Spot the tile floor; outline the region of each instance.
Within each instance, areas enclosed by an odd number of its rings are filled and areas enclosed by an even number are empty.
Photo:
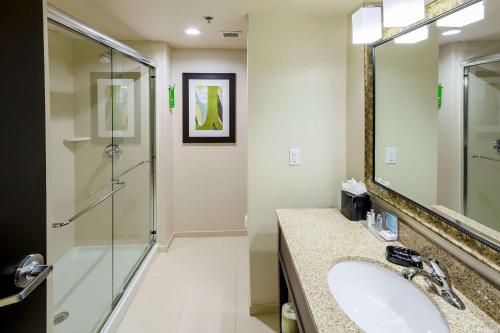
[[[155,332],[170,333],[270,333],[278,331],[278,314],[251,317],[248,313],[249,280],[248,237],[211,237],[209,238],[179,238],[174,240],[168,253],[160,253],[153,263],[118,329],[118,333],[151,333]]]

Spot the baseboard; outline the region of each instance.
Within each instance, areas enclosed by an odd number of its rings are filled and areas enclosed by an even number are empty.
[[[144,278],[159,250],[158,244],[156,243],[144,259],[141,265],[137,270],[131,281],[115,307],[100,332],[101,333],[111,333],[116,332],[128,308],[139,288]]]
[[[224,237],[247,236],[248,233],[247,230],[226,230],[222,231],[187,231],[173,232],[169,239],[165,245],[159,245],[159,253],[164,253],[168,252],[175,238],[181,238],[216,237]]]
[[[269,304],[250,304],[249,307],[249,314],[252,316],[267,314],[271,314],[278,313],[279,311],[279,305],[276,303],[271,303]]]
[[[223,230],[221,231],[184,231],[174,232],[174,233],[173,237],[178,238],[185,238],[206,237],[221,237],[242,236],[246,236],[248,231],[244,230]]]
[[[164,253],[168,252],[172,243],[175,238],[175,233],[172,233],[169,239],[165,245],[160,245],[159,250],[160,253]]]

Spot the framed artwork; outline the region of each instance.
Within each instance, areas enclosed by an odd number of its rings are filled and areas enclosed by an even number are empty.
[[[236,133],[235,134],[236,114],[236,74],[232,73],[183,73],[183,143],[235,143]]]
[[[97,79],[97,111],[98,137],[134,137],[134,79]]]
[[[140,118],[141,110],[140,73],[134,72],[119,73],[112,78],[110,73],[91,73],[92,89],[92,125],[93,139],[97,140],[111,138],[123,138],[124,140],[135,141],[140,137]]]

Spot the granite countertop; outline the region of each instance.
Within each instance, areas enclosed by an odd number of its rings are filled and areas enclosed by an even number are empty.
[[[280,226],[288,247],[311,313],[318,332],[363,332],[360,328],[350,319],[336,303],[330,292],[327,281],[327,275],[333,265],[342,261],[355,259],[375,262],[395,272],[400,272],[403,268],[385,260],[385,247],[390,244],[402,246],[397,242],[382,242],[378,240],[360,223],[351,221],[342,216],[338,209],[278,209],[277,214]],[[417,277],[413,282],[425,292],[435,304],[446,320],[451,332],[500,332],[500,328],[494,320],[490,318],[457,290],[455,290],[466,306],[466,310],[457,310],[438,296],[428,291],[422,278]]]

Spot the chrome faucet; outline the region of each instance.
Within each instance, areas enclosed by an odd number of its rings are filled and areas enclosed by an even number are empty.
[[[420,256],[419,259],[425,264],[431,268],[431,272],[415,267],[407,267],[402,272],[402,276],[410,281],[417,276],[422,276],[425,280],[430,288],[452,306],[459,309],[464,310],[465,306],[461,299],[455,293],[452,289],[451,282],[448,272],[445,266],[436,260],[425,256]]]

